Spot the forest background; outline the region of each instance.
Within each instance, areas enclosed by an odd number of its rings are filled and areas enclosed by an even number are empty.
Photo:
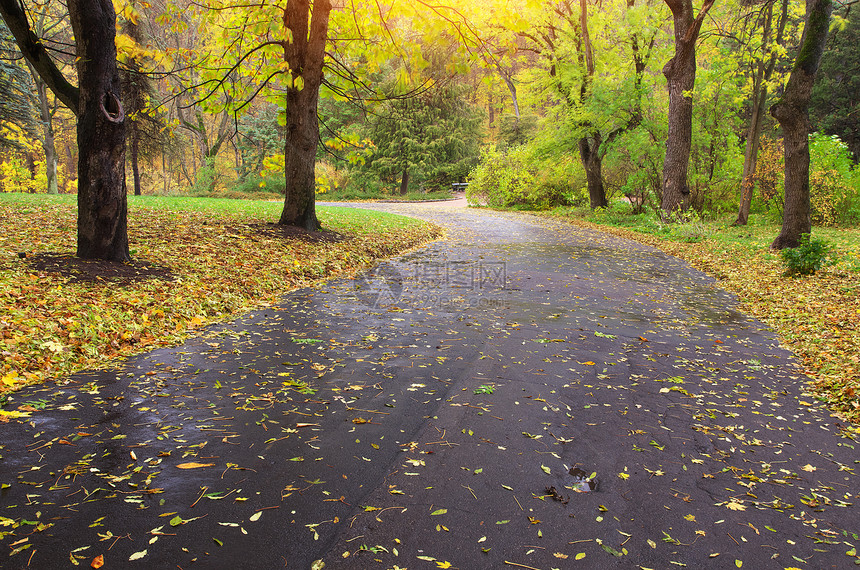
[[[320,98],[320,143],[316,163],[316,191],[339,199],[451,190],[451,183],[471,181],[472,198],[494,206],[538,208],[589,204],[589,172],[599,160],[605,207],[625,196],[643,209],[656,209],[663,201],[663,164],[666,152],[669,98],[663,68],[674,54],[672,15],[666,3],[627,1],[488,3],[438,10],[391,5],[369,14],[371,6],[334,6],[330,23],[327,67]],[[229,3],[118,2],[116,42],[128,122],[128,188],[136,194],[252,197],[283,192],[285,86],[267,42],[278,32],[277,14],[250,7],[228,9]],[[688,178],[690,209],[707,218],[738,211],[745,174],[752,186],[749,210],[771,221],[781,221],[784,198],[781,131],[767,110],[782,95],[800,45],[806,7],[802,1],[716,2],[704,16],[696,48],[696,82],[692,92],[692,136]],[[860,218],[855,161],[860,149],[858,69],[860,16],[849,6],[837,6],[811,100],[811,202],[815,225],[856,224]],[[2,26],[0,191],[74,193],[77,181],[76,119],[21,56],[9,30]],[[50,1],[30,7],[29,18],[66,76],[75,77],[74,41],[64,4]]]
[[[296,37],[296,13],[328,9],[318,107],[313,110],[320,130],[311,147],[313,191],[320,200],[448,197],[452,184],[468,182],[467,198],[474,205],[531,210],[623,226],[695,245],[715,238],[718,228],[741,227],[730,238],[764,250],[786,218],[786,170],[803,161],[785,161],[784,125],[771,115],[776,104],[786,100],[793,72],[809,59],[806,31],[822,18],[817,79],[809,95],[809,173],[805,175],[808,227],[836,242],[842,255],[837,264],[825,243],[806,238],[799,262],[815,271],[830,263],[839,285],[814,286],[802,296],[827,295],[811,312],[838,305],[833,288],[856,304],[860,251],[851,231],[860,221],[859,43],[860,17],[850,3],[786,0],[693,2],[638,0],[490,2],[457,4],[297,1],[255,4],[116,0],[114,30],[125,144],[123,183],[129,194],[221,198],[290,199],[290,97],[309,92],[308,77],[286,53]],[[0,23],[0,192],[72,194],[78,191],[81,144],[76,135],[77,114],[21,52],[11,30]],[[813,368],[840,379],[830,398],[845,413],[856,413],[857,355],[856,314],[831,317],[818,325],[789,335]],[[81,59],[67,6],[81,8],[85,1],[24,3],[2,0],[0,10],[20,6],[40,45],[69,84],[80,83]],[[668,157],[685,138],[690,150],[678,186],[667,186]],[[692,55],[692,83],[672,88],[672,64]],[[673,98],[689,109],[689,133],[673,137]],[[784,297],[798,285],[758,280],[759,298],[782,287]],[[101,105],[109,121],[117,113],[109,100]],[[738,272],[750,269],[736,260]]]

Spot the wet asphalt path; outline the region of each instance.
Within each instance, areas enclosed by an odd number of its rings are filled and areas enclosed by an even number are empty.
[[[68,384],[19,392],[13,402],[38,408],[26,422],[3,424],[0,454],[0,541],[12,555],[0,554],[1,568],[87,567],[100,554],[107,568],[309,568],[320,559],[328,569],[667,568],[844,568],[854,566],[858,531],[855,433],[826,415],[803,390],[805,379],[767,327],[735,311],[735,301],[706,276],[645,245],[527,216],[467,210],[457,203],[365,206],[428,218],[449,228],[449,238],[380,265],[362,277],[290,293],[280,304],[215,327],[177,348],[159,350],[131,360],[117,371],[77,374]]]

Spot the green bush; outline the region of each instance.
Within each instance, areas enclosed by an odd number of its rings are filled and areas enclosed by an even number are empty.
[[[546,209],[558,206],[576,205],[587,199],[587,195],[583,195],[584,175],[578,161],[570,156],[543,161],[535,157],[529,147],[521,146],[502,151],[493,145],[482,148],[480,161],[470,174],[466,197],[470,204],[504,208]]]
[[[781,250],[780,254],[786,268],[784,273],[786,276],[811,275],[822,268],[833,263],[833,261],[827,257],[831,250],[831,246],[826,242],[822,240],[810,240],[810,234],[803,234],[801,237],[801,245],[795,248],[788,248]]]
[[[812,210],[813,224],[821,226],[848,225],[855,224],[860,218],[860,196],[858,192],[856,172],[852,172],[852,163],[847,145],[836,136],[830,136],[814,132],[810,137],[810,159],[811,163],[810,182],[810,195]]]

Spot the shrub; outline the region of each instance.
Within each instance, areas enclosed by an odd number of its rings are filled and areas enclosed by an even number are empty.
[[[822,240],[810,240],[810,234],[803,234],[801,237],[801,244],[795,248],[788,248],[781,250],[780,254],[786,268],[784,274],[785,276],[807,275],[811,275],[825,266],[834,262],[826,257],[831,251],[830,245],[826,242]]]
[[[856,169],[852,172],[852,163],[848,146],[836,136],[830,136],[819,133],[813,133],[810,138],[811,171],[810,176],[810,194],[812,209],[813,223],[820,226],[847,225],[857,222],[860,217],[860,194]]]
[[[782,218],[782,210],[784,203],[784,154],[782,148],[782,139],[775,140],[763,136],[760,141],[760,150],[755,173],[756,193],[754,197],[753,205],[763,207],[771,222],[780,222]]]
[[[585,203],[587,196],[584,192],[584,174],[578,160],[570,156],[555,157],[543,160],[533,155],[532,149],[522,146],[503,151],[491,145],[482,149],[480,162],[470,173],[466,197],[471,205],[485,204],[492,207],[515,207],[541,209]]]

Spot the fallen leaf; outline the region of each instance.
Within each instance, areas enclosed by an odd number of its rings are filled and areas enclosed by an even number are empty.
[[[92,568],[97,569],[101,568],[104,564],[104,556],[102,555],[98,555],[92,560],[91,565]]]
[[[189,462],[185,462],[187,463],[178,464],[176,467],[180,469],[192,469],[197,468],[210,467],[216,465],[213,463],[207,463]]]

